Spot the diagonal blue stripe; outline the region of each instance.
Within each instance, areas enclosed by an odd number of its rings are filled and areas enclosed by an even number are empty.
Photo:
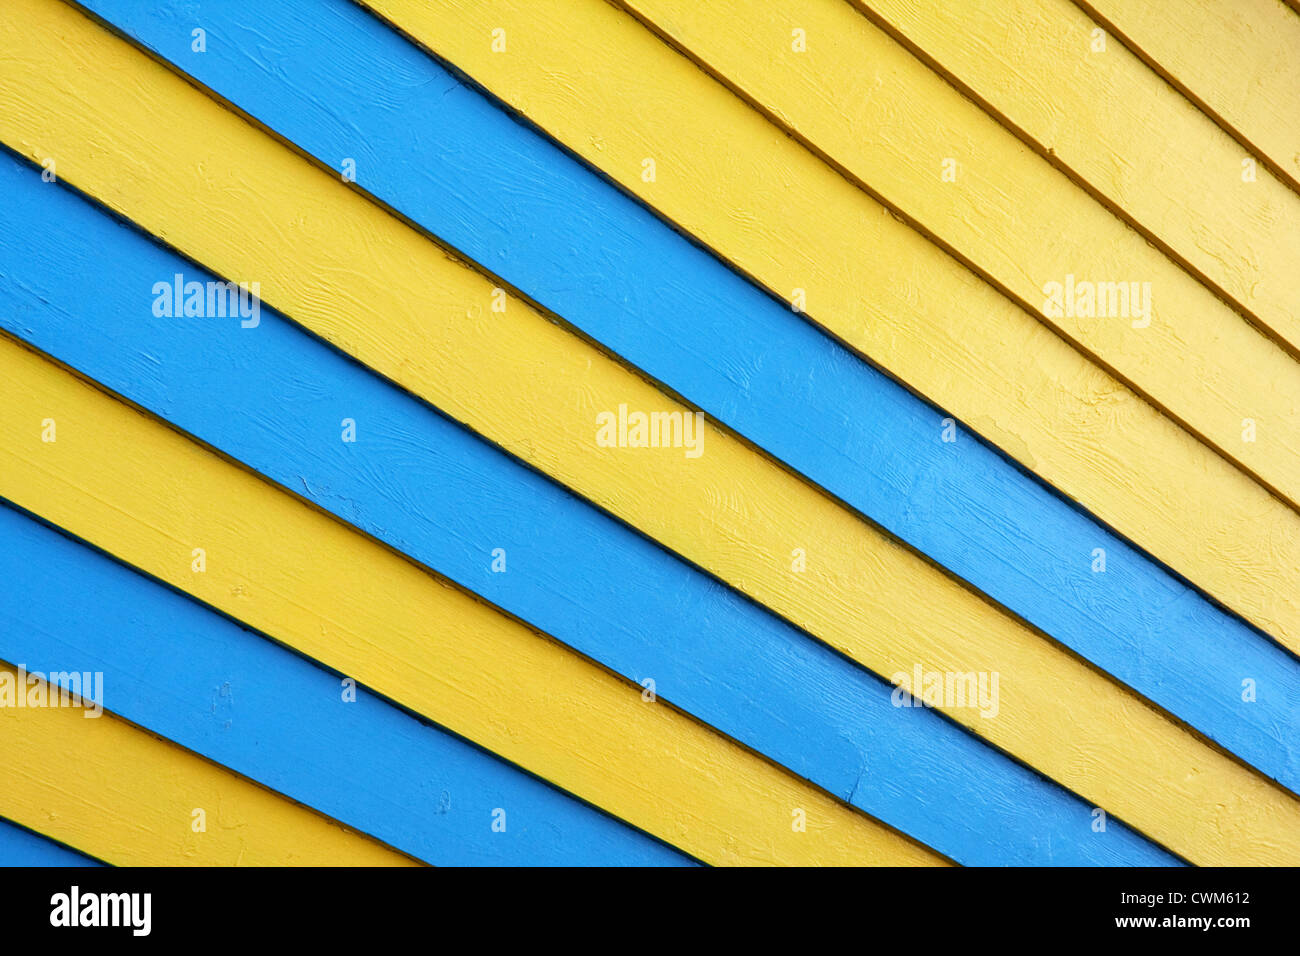
[[[416,857],[438,865],[682,865],[691,862],[672,849],[443,730],[417,718],[358,685],[354,700],[345,700],[341,677],[6,505],[0,508],[0,659],[39,673],[102,672],[100,703],[107,710]],[[506,831],[492,831],[494,809],[506,810]]]
[[[967,433],[954,445],[939,441],[941,414],[778,304],[545,138],[517,121],[364,11],[342,0],[224,0],[220,3],[142,5],[126,0],[85,0],[83,4],[335,170],[345,157],[355,159],[359,185],[817,483],[1000,603],[1289,788],[1300,793],[1300,661]],[[207,53],[191,53],[188,39],[194,25],[208,30]],[[1096,548],[1106,551],[1106,573],[1090,570]],[[1255,682],[1255,700],[1241,699],[1246,679]]]
[[[0,867],[74,867],[103,866],[100,862],[60,843],[30,831],[8,820],[0,818]]]
[[[890,686],[433,411],[266,308],[256,329],[242,329],[239,320],[155,318],[151,286],[180,272],[200,282],[211,277],[100,211],[70,190],[43,184],[33,169],[4,153],[0,168],[0,322],[5,329],[632,680],[654,678],[659,696],[962,863],[1170,863],[1171,857],[1115,822],[1104,835],[1092,833],[1090,806],[931,711],[891,706]],[[357,422],[357,442],[340,441],[343,418]],[[506,573],[490,571],[495,547],[507,552]]]

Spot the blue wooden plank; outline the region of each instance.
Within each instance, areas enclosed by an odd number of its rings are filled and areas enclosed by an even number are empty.
[[[1091,807],[930,710],[893,707],[889,685],[659,547],[371,373],[266,307],[255,330],[234,319],[154,317],[151,288],[179,272],[198,282],[212,278],[68,189],[43,184],[36,171],[5,153],[0,164],[0,317],[3,328],[630,679],[654,678],[658,695],[952,858],[966,863],[1171,863],[1172,857],[1118,823],[1102,835],[1091,832]],[[340,441],[343,418],[356,421],[357,442]],[[499,547],[507,554],[506,573],[492,572],[492,552]]]
[[[358,185],[607,346],[1008,608],[1293,791],[1300,792],[1300,661],[967,432],[956,445],[937,440],[943,415],[768,297],[525,124],[519,122],[365,12],[342,0],[139,5],[126,0],[85,0],[84,5],[329,166],[355,159]],[[197,25],[208,31],[206,52],[190,51],[190,31]],[[1106,552],[1106,573],[1092,571],[1095,549]],[[1242,699],[1246,680],[1254,682],[1254,699]]]
[[[427,862],[444,865],[687,865],[693,862],[676,851],[443,730],[417,718],[358,685],[354,700],[346,700],[341,677],[5,504],[0,519],[0,658],[40,674],[99,672],[103,708]],[[509,825],[503,833],[492,830],[494,809],[505,808]]]
[[[99,861],[62,844],[35,833],[8,820],[0,818],[0,867],[96,867],[104,865]]]

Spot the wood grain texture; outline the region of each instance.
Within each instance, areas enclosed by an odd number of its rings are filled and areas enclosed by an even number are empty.
[[[1296,506],[1300,499],[1300,364],[1073,182],[841,0],[765,4],[757,11],[741,0],[703,5],[683,0],[624,0],[625,7],[857,182],[888,203],[1030,313],[1057,329],[1103,366]],[[1281,266],[1300,259],[1300,197],[1282,192],[1295,216],[1263,230],[1246,211],[1230,207],[1212,220],[1215,235],[1225,219],[1251,234],[1251,245],[1236,247],[1236,261],[1256,266],[1235,283],[1258,292],[1273,287],[1276,300],[1290,308],[1300,301],[1300,275]],[[1086,317],[1048,306],[1044,291],[1068,280],[1125,284],[1122,299],[1102,295]],[[792,52],[791,23],[816,40],[801,52]],[[1256,441],[1243,441],[1242,422],[1257,421]],[[1231,169],[1223,179],[1233,188],[1246,188]],[[954,163],[951,182],[944,180],[944,162]],[[1266,262],[1253,257],[1252,249],[1264,250]]]
[[[1300,716],[1290,704],[1300,673],[1295,660],[978,441],[941,442],[940,413],[781,306],[544,138],[511,118],[375,19],[345,0],[265,6],[256,0],[228,0],[202,8],[201,19],[214,41],[201,56],[188,49],[189,8],[143,7],[125,0],[94,0],[90,5],[120,30],[326,165],[355,153],[363,188],[593,338],[1031,623],[1293,790],[1300,788]],[[588,545],[589,522],[568,523],[519,541],[518,530],[538,527],[532,504],[498,522],[499,507],[455,498],[463,470],[434,473],[422,462],[423,480],[400,492],[367,486],[344,467],[312,483],[332,491],[313,500],[388,541],[545,631],[634,679],[653,670],[661,695],[843,797],[870,799],[858,781],[869,750],[807,753],[804,740],[860,736],[829,712],[813,714],[845,676],[818,652],[787,656],[799,642],[776,636],[769,618],[754,614],[717,641],[680,604],[696,607],[696,586],[659,579],[665,565],[608,526]],[[94,270],[131,269],[136,262],[99,263],[89,249],[120,247],[124,240],[67,204],[19,177],[9,182],[12,276],[21,276],[22,298],[45,322],[30,315],[10,326],[16,335],[39,330],[44,349],[175,421],[180,383],[152,402],[139,396],[173,322],[132,318],[121,331],[85,332],[76,316],[102,300]],[[694,690],[718,682],[745,699],[774,693],[732,683],[737,645],[785,678],[769,682],[787,691],[771,708],[800,731],[753,736],[752,707],[718,712],[719,695]],[[281,481],[277,437],[250,456],[247,431],[195,409],[190,430]],[[233,334],[214,347],[177,343],[175,376],[220,391],[228,388],[203,355],[243,353],[250,340]],[[431,517],[406,505],[433,498],[452,515],[487,515],[469,526],[462,518],[447,519],[458,543],[420,553],[411,530]],[[639,656],[660,642],[660,620],[700,679],[669,681],[666,661]],[[536,561],[521,578],[484,573],[480,556],[499,546],[518,556],[521,544]],[[600,596],[602,578],[660,581],[614,608]],[[57,259],[88,249],[73,275],[88,285],[71,306]],[[516,487],[488,463],[504,499],[530,503],[542,490]],[[138,340],[138,359],[107,371],[112,345]],[[736,610],[714,611],[721,592],[705,593],[703,619],[731,621]],[[286,379],[286,372],[267,354],[257,382]],[[598,630],[564,615],[580,608],[609,622]],[[1242,702],[1241,681],[1249,675],[1270,692]],[[1034,840],[1039,852],[1070,852],[1071,840]],[[390,487],[404,461],[373,467]],[[297,462],[318,446],[305,422]],[[400,507],[371,517],[376,491]],[[859,805],[917,835],[895,812]],[[537,509],[552,521],[572,511],[561,503]],[[341,367],[340,394],[364,392]],[[366,414],[387,423],[408,419],[387,408]],[[458,458],[482,459],[447,433]],[[1106,554],[1106,575],[1092,573],[1095,548]],[[35,238],[27,222],[59,222]],[[587,643],[594,629],[611,638],[595,650]],[[28,260],[49,258],[41,280]],[[66,315],[50,316],[40,306],[57,302]],[[426,128],[438,129],[436,148],[424,141]],[[170,276],[178,267],[159,262],[154,271]],[[574,282],[575,262],[591,277]],[[123,312],[139,310],[123,293]],[[759,649],[754,634],[774,637]]]
[[[934,864],[938,857],[668,707],[643,702],[640,687],[625,682],[435,578],[394,553],[95,389],[4,336],[0,341],[0,399],[6,411],[0,422],[0,495],[136,567],[463,736],[708,863]],[[38,424],[46,416],[61,422],[55,443],[41,443]],[[791,830],[792,807],[807,811],[807,833]],[[205,548],[206,570],[193,572],[193,548]]]
[[[1122,0],[1083,0],[1079,5],[1129,46],[1202,109],[1288,179],[1293,188],[1300,190],[1300,19],[1279,0],[1193,0],[1175,7]]]
[[[83,710],[65,707],[0,707],[0,759],[5,767],[5,784],[0,790],[0,812],[9,819],[111,864],[153,866],[230,865],[414,866],[410,858],[138,728],[107,712],[96,718],[85,718]],[[193,810],[204,810],[204,831],[195,831]],[[0,663],[0,672],[17,681],[18,671],[9,663]]]
[[[376,697],[365,687],[345,687],[338,676],[10,508],[0,506],[0,573],[7,585],[0,599],[0,658],[22,662],[31,671],[49,674],[85,670],[102,673],[103,705],[117,716],[418,859],[436,865],[683,865],[691,862],[676,852]]]
[[[963,864],[1165,864],[1171,858],[1114,820],[1102,840],[1092,832],[1090,806],[932,712],[893,707],[890,684],[830,650],[371,374],[266,308],[256,329],[242,329],[239,319],[157,317],[140,290],[180,270],[201,282],[213,278],[71,192],[42,183],[36,170],[7,155],[0,156],[0,190],[9,200],[0,213],[0,323],[15,335],[205,442],[638,684],[652,678],[656,695],[839,797]],[[512,848],[476,845],[473,823],[434,839],[433,825],[460,821],[423,820],[411,781],[367,751],[372,777],[392,780],[388,802],[404,806],[405,824],[354,800],[331,814],[372,832],[432,862]],[[1237,661],[1221,657],[1208,699],[1222,702],[1243,672],[1267,686],[1255,715],[1287,723],[1273,699],[1283,697],[1289,677],[1248,651]],[[348,800],[290,760],[284,776],[306,789],[303,802]],[[276,772],[274,756],[229,749],[222,754],[256,762],[260,773]],[[537,855],[586,852],[582,839],[566,836],[564,848],[538,846]],[[344,443],[337,427],[345,415],[358,424],[357,442]],[[329,712],[312,722],[331,743],[334,736]],[[1251,724],[1243,740],[1267,739],[1267,724]],[[412,753],[411,760],[450,767],[449,760]],[[213,404],[211,395],[239,395],[238,404]],[[454,807],[473,800],[458,783]],[[363,742],[386,736],[383,730],[359,732]],[[598,853],[600,832],[583,833]],[[562,815],[548,828],[567,834]],[[523,822],[541,815],[521,806]],[[1285,756],[1286,736],[1271,745]],[[351,752],[340,730],[337,748]],[[187,664],[182,684],[199,668]],[[506,564],[494,573],[496,552]]]
[[[322,172],[222,111],[187,85],[115,42],[94,42],[96,62],[113,66],[92,85],[78,84],[75,57],[63,54],[68,76],[23,69],[6,78],[20,95],[4,105],[5,141],[40,151],[14,124],[24,101],[43,104],[42,145],[64,156],[69,178],[226,276],[258,276],[268,301],[542,468],[706,566],[881,673],[907,672],[919,660],[928,670],[999,671],[1004,677],[1000,716],[969,726],[1194,861],[1296,859],[1296,801],[1191,736],[1131,695],[1006,617],[809,489],[718,432],[706,434],[707,453],[697,460],[659,455],[653,467],[631,470],[590,440],[593,411],[626,400],[634,407],[653,406],[665,397],[513,300],[503,320],[465,322],[473,304],[489,302],[490,284]],[[784,571],[791,544],[803,541],[825,550],[827,563],[795,576]],[[23,49],[29,57],[50,40],[44,9],[26,12]],[[176,135],[160,142],[123,119],[136,114],[166,118]],[[108,174],[118,152],[147,169],[147,176]],[[563,409],[547,404],[559,381],[573,390]],[[97,29],[70,13],[57,32]],[[483,390],[488,368],[510,384],[509,390]],[[158,100],[164,94],[197,97],[182,110]],[[739,524],[674,521],[682,515],[709,516]],[[301,215],[298,194],[312,194],[311,216]],[[422,302],[418,323],[413,323],[403,302]],[[134,80],[142,70],[152,70],[147,84]],[[188,123],[204,135],[181,135]],[[732,814],[729,831],[745,830]],[[127,509],[146,513],[147,501]]]
[[[913,5],[899,0],[853,0],[911,42],[1067,169],[1198,273],[1295,355],[1300,354],[1300,306],[1297,302],[1293,264],[1300,251],[1300,196],[1264,167],[1252,182],[1243,181],[1243,162],[1250,153],[1113,37],[1102,50],[1092,50],[1097,23],[1069,1],[964,4],[961,8]],[[1171,7],[1169,19],[1181,18]]]
[[[1146,403],[796,144],[630,18],[604,3],[414,3],[386,0],[369,4],[645,201],[781,297],[805,289],[808,316],[954,415],[1130,539],[1291,648],[1300,649],[1300,516]],[[519,33],[521,56],[491,53],[491,30]],[[641,181],[644,158],[656,158],[656,182]]]

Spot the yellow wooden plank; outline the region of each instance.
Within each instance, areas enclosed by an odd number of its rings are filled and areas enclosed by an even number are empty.
[[[146,866],[209,865],[413,866],[418,864],[403,854],[106,712],[91,718],[81,708],[0,706],[0,760],[5,779],[0,788],[0,815],[112,864]],[[0,672],[9,683],[19,678],[13,666],[0,662]]]
[[[1193,860],[1237,862],[1300,859],[1300,803],[1205,743],[1126,690],[1037,635],[768,460],[706,422],[701,457],[689,458],[676,448],[640,456],[595,442],[596,413],[626,403],[631,409],[682,410],[643,379],[513,298],[503,314],[490,311],[493,281],[459,263],[341,182],[219,107],[152,61],[55,4],[13,0],[25,23],[22,38],[4,51],[6,94],[0,101],[0,137],[30,154],[58,155],[62,175],[225,276],[258,279],[264,299],[382,373],[881,674],[926,670],[1000,673],[1000,709],[994,718],[954,709],[954,718]],[[329,615],[328,632],[356,614],[383,615],[367,633],[402,635],[420,648],[419,628],[439,619],[415,598],[379,589],[346,614],[329,614],[329,603],[358,589],[348,576],[373,567],[377,589],[397,572],[356,555],[355,535],[336,545],[280,526],[266,546],[307,550],[264,564],[315,568],[309,557],[338,555],[340,566],[312,570],[304,626],[291,628],[274,616],[265,628],[318,657],[316,615]],[[692,800],[653,814],[605,778],[613,772],[596,759],[583,767],[599,778],[545,774],[580,795],[603,784],[598,804],[705,857],[757,851],[729,843],[745,826],[734,814],[688,846],[679,841],[677,817]],[[67,478],[31,474],[39,458],[27,457],[21,499],[66,525],[70,497],[105,514]],[[162,521],[136,489],[142,464],[104,462],[84,448],[74,460],[115,475],[106,498],[151,527]],[[186,585],[220,606],[248,619],[248,587],[230,579],[211,593],[205,581]],[[229,552],[247,551],[271,520],[244,505]],[[548,747],[561,750],[592,735],[585,718],[553,729]],[[395,697],[417,707],[425,691],[408,669]],[[768,781],[754,790],[754,825],[770,810]],[[193,533],[149,553],[189,555]],[[803,574],[789,570],[791,550],[804,547],[811,560]],[[225,478],[192,500],[230,499]],[[520,753],[493,736],[467,734],[504,755]],[[134,524],[112,532],[115,554],[139,531]],[[188,484],[160,497],[186,497],[194,468],[175,467]],[[154,560],[123,556],[165,577]],[[495,662],[510,655],[492,648],[478,659]],[[637,768],[621,787],[652,776]],[[788,828],[790,803],[782,799],[781,826]],[[102,69],[82,80],[90,59]]]
[[[1081,0],[1079,5],[1109,30],[1115,31],[1204,110],[1264,158],[1268,159],[1300,190],[1300,19],[1279,0],[1189,0],[1175,5],[1134,0]]]
[[[0,443],[0,495],[491,750],[708,862],[728,864],[934,864],[937,856],[667,706],[643,702],[640,686],[632,686],[417,568],[414,564],[101,392],[7,337],[0,337]],[[45,444],[40,435],[44,419],[54,420],[56,441]],[[806,811],[807,833],[791,828],[794,808]],[[194,571],[195,549],[202,549],[204,571]]]
[[[1151,400],[1295,504],[1300,502],[1300,364],[1203,285],[871,23],[841,0],[779,1],[758,6],[739,0],[701,4],[686,0],[623,0],[621,4],[836,164],[854,181],[864,184],[966,261],[1027,311],[1036,313]],[[1300,305],[1300,268],[1258,272],[1263,265],[1243,255],[1230,261],[1248,267],[1239,279],[1253,290],[1274,287],[1290,308]],[[1300,263],[1300,198],[1284,191],[1294,205],[1295,220],[1251,240],[1266,243],[1277,267],[1283,257]],[[1048,310],[1044,292],[1050,282],[1073,287],[1072,277],[1090,290],[1116,284],[1114,301],[1104,292],[1088,310],[1070,308],[1063,287],[1057,309]],[[1253,442],[1242,441],[1242,421],[1267,422]]]
[[[1247,310],[1248,315],[1296,354],[1300,347],[1300,297],[1296,293],[1296,262],[1300,255],[1300,197],[1263,165],[1256,164],[1249,182],[1242,162],[1252,158],[1248,151],[1113,37],[1093,36],[1099,25],[1069,0],[1017,0],[947,4],[917,4],[902,0],[854,0],[908,39],[1058,161]],[[1172,20],[1183,20],[1182,5],[1152,4]],[[1199,47],[1188,55],[1202,57]]]
[[[804,291],[809,316],[1000,446],[1003,450],[1211,594],[1294,649],[1300,649],[1300,516],[913,231],[619,11],[598,0],[468,3],[461,0],[376,0],[369,4],[638,196],[779,296]],[[504,30],[505,52],[493,52],[493,30]],[[656,160],[654,182],[643,179],[645,159]]]

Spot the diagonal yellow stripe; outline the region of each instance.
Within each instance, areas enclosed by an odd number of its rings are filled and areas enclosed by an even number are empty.
[[[106,712],[92,719],[80,708],[4,706],[0,708],[0,763],[4,768],[4,782],[0,789],[0,815],[112,864],[145,866],[228,865],[418,866],[411,858]],[[8,664],[0,663],[0,672],[15,682],[18,673]]]
[[[1280,0],[1193,0],[1172,5],[1131,0],[1081,0],[1079,5],[1118,30],[1162,71],[1203,103],[1208,113],[1225,123],[1275,163],[1300,191],[1300,18],[1284,8]],[[1153,138],[1153,146],[1163,137]]]
[[[489,4],[451,0],[373,0],[369,3],[621,184],[780,296],[805,289],[809,316],[979,431],[1006,452],[1231,608],[1300,652],[1300,516],[912,231],[619,10],[599,0],[499,0]],[[492,29],[506,30],[507,53],[492,53]],[[656,181],[641,180],[644,158],[656,159]]]
[[[1300,803],[1181,728],[1126,690],[1033,633],[806,485],[715,428],[705,430],[703,457],[688,460],[678,451],[635,457],[595,444],[595,412],[626,402],[633,409],[672,409],[664,394],[514,299],[504,315],[489,311],[492,284],[324,172],[233,116],[158,65],[59,4],[17,0],[8,6],[24,28],[1,54],[6,82],[0,106],[0,137],[31,155],[58,155],[63,175],[225,276],[258,280],[268,302],[531,463],[885,676],[913,669],[1000,672],[1000,710],[993,719],[954,709],[955,719],[1186,856],[1201,862],[1300,861]],[[72,520],[66,508],[48,497],[48,474],[24,491]],[[790,573],[790,552],[800,546],[812,558],[805,574]],[[132,476],[108,500],[127,500]],[[67,475],[86,471],[70,460]]]
[[[664,35],[775,118],[967,260],[1023,308],[1053,326],[1151,400],[1295,504],[1300,502],[1300,364],[1193,277],[841,0],[749,4],[739,0],[620,0]],[[1182,142],[1162,134],[1158,148],[1199,154],[1212,145],[1233,149],[1213,180],[1200,185],[1220,200],[1204,219],[1150,222],[1154,232],[1196,252],[1225,235],[1221,248],[1198,255],[1216,283],[1230,280],[1265,317],[1300,306],[1300,199],[1267,176],[1250,190],[1240,180],[1236,145],[1188,104],[1179,104],[1202,124],[1181,130]],[[1076,136],[1090,140],[1084,153],[1104,163],[1113,155],[1104,136],[1111,112],[1100,105],[1071,124]],[[1145,210],[1187,183],[1158,176],[1143,198]],[[1072,307],[1076,284],[1100,293],[1085,317]],[[805,31],[806,50],[792,51],[794,22]],[[1256,420],[1257,441],[1242,441],[1242,421]],[[1048,283],[1056,283],[1057,309],[1047,310]],[[1060,75],[1056,81],[1068,91],[1083,85]],[[1134,60],[1133,65],[1163,90],[1164,85]],[[952,163],[952,181],[944,180],[945,162]],[[964,31],[953,42],[971,43]],[[1033,40],[1053,25],[1045,21]]]
[[[252,626],[325,663],[589,801],[708,862],[724,864],[934,864],[935,855],[665,705],[642,701],[641,691],[420,570],[408,561],[104,394],[9,339],[0,335],[0,495]],[[41,421],[54,419],[56,442],[40,441]],[[794,808],[807,814],[807,833],[791,829]],[[203,548],[206,569],[198,574],[192,567],[194,548]],[[36,775],[58,779],[49,767],[36,767]]]
[[[1261,164],[1250,181],[1242,180],[1247,150],[1134,55],[1070,0],[1006,0],[957,6],[909,4],[903,0],[853,0],[854,5],[887,24],[1032,138],[1037,146],[1105,195],[1212,282],[1295,354],[1300,350],[1300,315],[1293,264],[1300,255],[1300,197]],[[1039,214],[1046,220],[1073,224],[1055,192],[1042,196]],[[1268,467],[1260,446],[1251,449],[1234,440],[1224,449],[1255,467]],[[1198,4],[1140,4],[1182,22]],[[1225,51],[1192,44],[1179,37],[1198,62]],[[1183,316],[1157,307],[1158,320],[1172,326],[1185,324]],[[1174,367],[1189,382],[1198,377],[1194,369]],[[1227,404],[1235,395],[1208,386]],[[1263,417],[1263,405],[1250,414]],[[1169,301],[1163,290],[1156,301]],[[1018,24],[1008,36],[1007,23]],[[1161,358],[1172,365],[1172,353]]]

